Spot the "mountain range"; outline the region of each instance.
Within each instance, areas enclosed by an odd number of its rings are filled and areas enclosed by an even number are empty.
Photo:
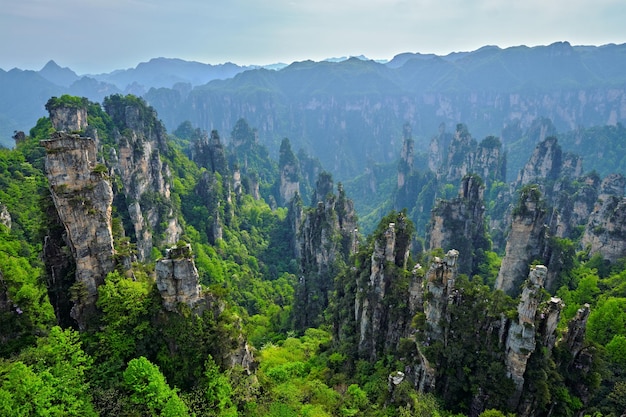
[[[368,60],[364,57],[340,58],[320,62],[306,61],[266,68],[228,63],[213,65],[157,57],[134,68],[103,74],[82,76],[51,61],[38,71],[14,69],[0,72],[0,88],[4,93],[0,103],[0,143],[12,147],[12,132],[26,129],[45,113],[44,104],[52,96],[67,94],[86,97],[97,102],[114,93],[140,95],[156,109],[169,131],[187,120],[200,129],[228,132],[238,119],[243,118],[258,129],[259,140],[275,154],[282,139],[288,136],[295,149],[302,149],[318,159],[340,179],[353,178],[373,164],[394,162],[400,148],[403,124],[410,123],[418,149],[426,149],[431,137],[446,129],[451,132],[458,123],[466,123],[478,139],[491,134],[502,138],[505,148],[519,140],[538,118],[549,118],[557,131],[567,132],[582,127],[617,124],[626,120],[626,72],[626,45],[574,46],[565,41],[546,46],[500,48],[488,45],[475,51],[438,56],[433,54],[403,53],[384,63]]]

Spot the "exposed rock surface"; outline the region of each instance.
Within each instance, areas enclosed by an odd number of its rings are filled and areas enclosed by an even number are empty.
[[[54,128],[58,131],[64,131],[70,133],[85,130],[88,124],[87,113],[86,107],[70,107],[64,106],[56,107],[57,106],[48,108],[49,112],[50,120]]]
[[[191,159],[201,167],[203,167],[213,172],[218,172],[222,175],[228,175],[228,166],[226,158],[225,149],[221,142],[218,132],[213,130],[210,137],[205,132],[193,145]]]
[[[398,317],[387,305],[386,298],[389,292],[393,291],[392,286],[393,281],[396,276],[395,268],[405,268],[409,253],[409,246],[410,242],[407,238],[407,219],[400,214],[396,222],[389,224],[383,235],[376,239],[370,261],[369,276],[364,287],[360,287],[358,291],[364,294],[356,298],[355,307],[355,317],[358,324],[358,350],[361,356],[375,361],[383,352],[392,350],[396,348],[400,338],[407,335],[408,325],[412,316]]]
[[[220,218],[220,200],[223,195],[223,190],[217,176],[209,171],[205,171],[199,180],[195,191],[206,208],[210,217],[209,219],[210,224],[205,231],[209,237],[209,241],[214,244],[223,237],[223,219]]]
[[[475,272],[479,259],[475,254],[478,249],[489,250],[490,246],[485,226],[484,215],[485,209],[483,197],[484,187],[481,178],[475,175],[465,176],[462,181],[457,198],[450,200],[438,200],[431,213],[431,221],[429,225],[429,251],[440,247],[446,251],[456,247],[460,254],[458,272],[470,275]]]
[[[300,192],[300,186],[299,179],[300,167],[297,159],[291,148],[289,140],[285,138],[281,144],[279,158],[279,171],[280,175],[279,184],[279,196],[281,205],[287,205],[295,195]],[[316,205],[316,201],[311,203]]]
[[[454,249],[450,249],[447,253],[444,259],[436,258],[433,261],[426,275],[426,288],[429,295],[429,298],[424,307],[424,312],[426,317],[427,329],[427,339],[428,343],[436,341],[444,341],[445,337],[444,331],[442,325],[443,321],[449,321],[447,305],[452,301],[455,288],[455,282],[458,272],[458,264],[459,252]]]
[[[585,248],[589,248],[591,254],[600,253],[604,259],[614,262],[621,258],[626,257],[626,198],[607,195],[605,199],[594,211],[591,215],[587,224],[580,244]]]
[[[112,189],[102,165],[98,165],[96,144],[93,139],[57,132],[49,139],[41,142],[47,153],[45,166],[53,200],[60,219],[65,228],[67,239],[76,263],[76,301],[72,311],[72,317],[78,321],[80,327],[84,327],[97,298],[97,287],[102,284],[107,273],[113,270],[113,242],[111,226],[111,206],[113,199]]]
[[[508,238],[504,257],[496,280],[495,287],[512,296],[519,294],[521,285],[528,273],[530,264],[536,259],[541,259],[543,254],[545,239],[545,226],[546,212],[542,204],[540,191],[535,187],[525,188],[520,197],[519,203],[513,213],[511,229]]]
[[[546,180],[555,180],[560,174],[562,163],[562,151],[557,142],[556,137],[548,137],[547,139],[539,143],[535,149],[531,157],[519,174],[518,173],[517,182],[518,186],[539,182]]]
[[[202,298],[201,290],[199,282],[199,275],[194,262],[191,256],[191,247],[188,245],[183,247],[176,247],[168,250],[166,258],[160,259],[157,263],[155,268],[156,274],[156,285],[161,294],[163,305],[167,311],[178,311],[178,304],[183,303],[193,310]]]
[[[398,169],[397,186],[398,189],[402,189],[405,185],[408,176],[412,173],[414,157],[414,141],[411,136],[411,129],[409,124],[405,124],[404,129],[404,136],[403,145],[400,156],[400,160]]]
[[[335,196],[333,182],[330,174],[323,172],[319,177],[313,199],[316,203],[314,207],[302,214],[301,206],[293,202],[291,206],[292,211],[291,216],[296,237],[296,253],[300,261],[300,277],[296,292],[297,307],[295,313],[297,329],[320,324],[322,313],[328,305],[329,293],[333,287],[333,281],[335,276],[354,250],[356,241],[356,216],[352,201],[347,198],[340,183]],[[292,201],[299,199],[298,194]]]
[[[180,314],[182,305],[186,305],[192,313],[201,316],[207,311],[215,321],[225,310],[224,303],[209,292],[202,290],[199,281],[199,275],[192,256],[191,245],[173,247],[167,250],[167,256],[157,261],[155,268],[156,276],[156,286],[160,293],[163,307],[168,312]],[[240,331],[233,339],[220,341],[224,350],[222,359],[227,366],[232,367],[239,365],[249,372],[253,365],[254,359],[251,349]],[[240,326],[240,322],[232,322],[232,326]]]
[[[9,229],[11,229],[12,218],[7,208],[4,204],[0,203],[0,223]]]
[[[118,129],[116,140],[119,147],[118,154],[113,156],[112,161],[115,171],[122,181],[124,193],[133,230],[130,237],[136,239],[138,260],[149,259],[154,245],[173,245],[179,240],[182,230],[169,202],[171,174],[168,166],[161,161],[160,153],[167,148],[165,129],[156,116],[154,110],[140,101],[126,101],[122,98],[113,95],[105,104],[105,109],[112,119]]]
[[[620,174],[610,174],[601,181],[598,197],[600,200],[604,200],[611,196],[620,197],[624,197],[624,192],[626,185],[626,177]]]
[[[509,376],[514,383],[516,388],[514,396],[510,400],[509,404],[512,410],[516,408],[520,399],[524,385],[524,374],[526,370],[527,363],[536,346],[536,338],[535,317],[541,298],[541,291],[546,276],[547,270],[544,265],[538,265],[530,271],[528,278],[522,291],[520,302],[518,306],[518,320],[511,323],[509,329],[506,345],[506,354],[505,361]]]
[[[439,179],[449,183],[456,183],[469,174],[478,174],[485,180],[488,185],[494,180],[504,181],[506,166],[506,158],[502,150],[501,142],[495,137],[488,137],[479,143],[471,137],[465,125],[458,124],[454,135],[447,146],[448,138],[442,133],[432,139],[429,152],[429,167],[436,172]]]

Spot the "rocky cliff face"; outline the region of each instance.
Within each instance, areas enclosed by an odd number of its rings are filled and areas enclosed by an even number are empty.
[[[568,324],[567,332],[563,336],[561,344],[565,346],[568,352],[570,353],[568,362],[559,364],[575,377],[577,374],[588,375],[593,372],[592,368],[595,347],[586,342],[586,329],[590,311],[590,304],[586,304],[578,310],[575,316]],[[590,395],[590,387],[582,378],[574,381],[574,392],[584,403],[588,402]]]
[[[546,277],[547,269],[542,265],[538,265],[531,270],[528,277],[521,294],[520,302],[518,306],[518,319],[510,324],[506,345],[506,352],[505,363],[508,371],[508,375],[515,384],[515,394],[510,400],[509,404],[512,410],[518,406],[524,385],[524,375],[527,363],[536,346],[536,335],[535,318],[541,298],[540,292]]]
[[[300,192],[300,185],[299,181],[300,175],[300,167],[297,159],[294,153],[292,152],[289,140],[285,138],[282,142],[281,145],[279,157],[279,171],[280,175],[279,184],[279,200],[281,205],[287,205],[295,195],[295,194]],[[316,205],[317,201],[311,203]]]
[[[439,180],[449,183],[456,183],[469,174],[479,174],[489,185],[493,179],[501,181],[505,179],[506,161],[499,139],[489,136],[479,143],[472,138],[465,125],[458,124],[454,135],[446,148],[447,136],[441,134],[433,138],[429,150],[429,167],[436,172]]]
[[[87,113],[87,109],[84,107],[73,107],[62,106],[58,107],[49,108],[49,114],[50,120],[54,128],[58,131],[64,131],[69,133],[81,131],[85,130],[88,124]]]
[[[355,248],[356,230],[356,216],[352,202],[347,198],[341,185],[338,186],[338,194],[334,195],[332,178],[327,172],[319,175],[315,195],[316,206],[302,214],[297,213],[299,208],[297,203],[291,206],[294,211],[290,216],[294,222],[293,227],[298,227],[296,234],[296,253],[300,261],[300,278],[296,290],[297,308],[295,308],[295,320],[297,328],[304,328],[320,324],[322,313],[328,305],[329,293],[333,286],[334,277],[345,263]]]
[[[167,250],[167,255],[156,263],[155,269],[156,277],[156,286],[160,293],[163,307],[165,311],[180,314],[183,305],[189,308],[192,313],[202,317],[206,312],[212,316],[213,320],[218,321],[219,316],[224,312],[225,306],[224,302],[209,292],[202,290],[199,281],[199,275],[194,262],[190,245],[172,247]],[[241,332],[237,332],[235,340],[222,340],[224,355],[222,359],[226,365],[232,367],[238,365],[249,371],[253,366],[254,358],[251,350]],[[236,328],[242,324],[238,322],[229,323]]]
[[[594,210],[590,217],[581,241],[581,246],[590,248],[590,254],[600,253],[603,258],[613,262],[626,256],[626,197],[607,196],[605,200]]]
[[[9,229],[11,229],[12,218],[7,208],[4,204],[0,203],[0,223]]]
[[[519,294],[520,286],[528,274],[529,266],[534,260],[542,259],[544,249],[546,228],[545,222],[546,218],[546,211],[541,200],[541,194],[538,187],[527,187],[522,192],[517,206],[514,210],[511,228],[507,241],[505,253],[494,288],[499,289],[512,296]]]
[[[210,221],[209,225],[205,231],[210,240],[210,242],[214,244],[217,240],[222,238],[223,232],[223,228],[220,207],[220,198],[223,197],[223,188],[217,177],[212,172],[206,171],[202,175],[198,182],[195,191],[204,205],[206,207],[210,217]]]
[[[46,171],[53,200],[60,219],[65,228],[66,235],[76,266],[75,303],[71,313],[73,318],[78,321],[80,327],[85,327],[87,319],[95,306],[97,295],[97,287],[102,284],[107,273],[113,270],[113,242],[111,226],[111,206],[113,199],[113,194],[105,166],[98,164],[96,143],[93,139],[57,132],[49,139],[41,142],[46,150]]]
[[[419,297],[419,289],[410,282],[417,279],[415,275],[410,278],[406,289],[402,290],[396,280],[400,279],[401,271],[405,269],[409,253],[410,239],[410,228],[405,217],[400,213],[394,223],[389,223],[387,228],[375,241],[373,251],[369,260],[369,269],[364,281],[359,281],[357,285],[357,295],[355,299],[354,312],[357,325],[358,350],[360,357],[370,360],[375,360],[388,352],[396,351],[401,337],[407,337],[410,331],[410,322],[414,313],[400,309],[396,309],[396,303],[405,302],[410,305],[418,304],[409,300],[411,293],[408,289],[414,289],[412,297]]]
[[[111,158],[115,173],[120,177],[130,219],[133,225],[130,237],[136,239],[138,260],[149,259],[154,245],[171,245],[177,243],[182,231],[170,202],[170,188],[171,174],[167,165],[162,162],[160,153],[167,148],[165,129],[156,117],[156,112],[140,101],[128,101],[113,95],[105,104],[105,109],[112,119],[118,129],[115,139],[118,146],[118,153]]]
[[[475,272],[477,265],[481,260],[475,254],[478,249],[489,250],[490,246],[488,237],[486,233],[484,216],[485,208],[483,198],[484,188],[482,180],[477,175],[471,175],[463,178],[459,191],[459,196],[451,200],[438,200],[431,213],[431,221],[429,225],[429,251],[440,247],[446,251],[455,248],[461,253],[458,269],[460,273],[471,275]]]
[[[397,186],[398,189],[402,189],[405,185],[407,178],[413,172],[414,150],[414,141],[411,136],[411,129],[409,124],[405,124],[404,129],[404,136],[403,145],[400,156],[400,160],[398,169]]]
[[[624,197],[624,189],[626,185],[626,178],[620,174],[611,174],[602,180],[597,193],[597,200],[594,207],[586,213],[585,229],[581,241],[581,247],[589,249],[591,254],[599,253],[606,259],[613,262],[622,257],[626,256],[626,216],[624,212],[626,201]],[[593,185],[597,186],[597,180]]]
[[[155,269],[156,275],[156,284],[161,295],[163,306],[167,311],[178,311],[178,307],[179,303],[185,304],[192,310],[197,306],[202,299],[202,294],[199,282],[199,275],[191,255],[191,246],[187,245],[182,247],[176,247],[168,249],[166,257],[159,260],[156,265]]]
[[[225,149],[221,142],[218,132],[213,130],[210,137],[205,132],[193,145],[191,158],[198,166],[206,168],[212,172],[218,172],[222,175],[228,175],[228,166],[226,156]]]
[[[520,186],[532,183],[541,182],[545,180],[555,180],[560,174],[562,163],[562,151],[557,142],[556,137],[550,137],[539,143],[535,149],[530,159],[518,175],[516,183]]]
[[[429,296],[428,300],[425,304],[424,309],[427,324],[426,329],[426,337],[427,343],[433,343],[437,341],[445,342],[445,337],[444,328],[442,324],[450,321],[447,309],[448,304],[453,301],[455,288],[455,283],[458,273],[458,264],[459,252],[453,249],[448,251],[444,259],[436,258],[433,261],[425,277],[426,285],[426,289]]]

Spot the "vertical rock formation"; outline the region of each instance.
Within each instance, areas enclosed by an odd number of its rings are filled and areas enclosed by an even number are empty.
[[[598,193],[598,198],[603,201],[611,196],[620,197],[624,197],[624,192],[626,185],[626,179],[623,175],[619,174],[610,174],[601,181],[599,195]]]
[[[555,190],[558,194],[552,200],[555,206],[551,212],[550,229],[553,235],[560,238],[568,238],[577,233],[578,228],[586,226],[589,216],[593,211],[597,200],[600,187],[600,179],[596,174],[592,173],[582,177],[569,177],[565,176],[555,184]],[[575,187],[571,184],[575,178],[579,185]]]
[[[567,350],[571,353],[573,358],[576,358],[582,350],[584,346],[586,335],[586,328],[587,322],[590,312],[590,308],[589,304],[586,304],[578,310],[575,316],[568,324],[568,329],[563,338],[562,343],[567,346]]]
[[[96,144],[93,139],[57,132],[49,139],[41,142],[47,153],[45,167],[53,200],[60,219],[63,224],[76,266],[75,303],[71,313],[72,317],[84,328],[97,300],[97,287],[102,284],[107,273],[113,270],[113,243],[111,225],[111,207],[113,196],[111,185],[107,177],[107,169],[102,165],[97,163],[97,153]]]
[[[458,274],[458,264],[459,252],[453,248],[447,252],[445,259],[435,258],[426,275],[426,290],[429,295],[424,307],[424,311],[426,319],[426,340],[429,344],[438,341],[445,342],[445,335],[442,323],[444,320],[449,322],[447,305],[454,299],[455,281]]]
[[[193,143],[191,159],[198,164],[198,166],[206,168],[212,172],[217,172],[224,176],[228,175],[228,165],[226,157],[225,149],[220,140],[219,134],[216,130],[212,130],[210,137],[205,133]]]
[[[505,363],[508,371],[508,375],[514,383],[516,388],[514,394],[509,403],[512,410],[518,406],[524,385],[524,374],[526,370],[527,363],[536,346],[536,336],[535,317],[541,298],[541,291],[546,276],[547,270],[544,265],[538,265],[530,271],[528,278],[522,291],[520,302],[518,306],[518,319],[510,324],[506,345],[506,352]]]
[[[439,126],[439,130],[438,135],[434,136],[431,140],[428,151],[428,166],[429,170],[435,173],[439,172],[439,168],[443,166],[443,162],[445,157],[445,153],[452,139],[452,135],[450,133],[446,133],[445,128],[445,123],[441,123]]]
[[[207,230],[205,230],[210,242],[214,245],[217,240],[222,238],[223,231],[222,222],[220,211],[220,200],[223,196],[223,186],[213,172],[205,171],[200,178],[196,187],[195,192],[199,197],[208,212],[209,217],[207,220]]]
[[[4,204],[0,203],[0,223],[9,229],[11,229],[12,218],[7,208]]]
[[[615,196],[608,196],[594,211],[591,215],[585,229],[581,242],[582,247],[589,248],[591,254],[600,253],[603,258],[613,262],[626,256],[626,197],[619,198]]]
[[[484,187],[481,178],[476,175],[470,175],[463,178],[458,197],[449,201],[443,200],[438,200],[431,213],[431,221],[429,225],[429,250],[440,248],[446,250],[457,248],[461,254],[458,268],[460,273],[471,275],[475,273],[478,263],[482,260],[478,255],[478,251],[490,250],[490,243],[486,233],[484,217],[485,208],[483,198]]]
[[[156,279],[156,284],[161,296],[162,304],[165,310],[172,313],[181,314],[181,308],[184,304],[192,313],[201,316],[208,311],[214,321],[219,321],[219,316],[224,312],[225,306],[223,302],[210,293],[202,290],[199,281],[199,275],[192,257],[191,246],[187,245],[173,247],[167,250],[167,256],[159,260],[155,265]],[[228,366],[232,367],[238,365],[249,371],[252,367],[254,360],[252,353],[242,333],[238,332],[232,340],[220,340],[224,354],[222,361]],[[235,328],[239,328],[242,323],[236,322],[228,323]]]
[[[54,97],[49,100],[45,106],[49,113],[50,120],[54,128],[58,131],[64,131],[69,133],[83,131],[87,128],[88,123],[87,112],[87,99],[83,99],[73,98],[69,100],[58,99]]]
[[[279,196],[280,204],[284,206],[300,191],[300,187],[299,183],[300,177],[300,169],[298,159],[292,151],[289,140],[286,137],[281,143],[279,157],[279,171],[280,175],[279,184]],[[317,204],[315,200],[312,204]]]
[[[518,186],[549,180],[556,180],[560,174],[562,165],[562,151],[560,146],[558,145],[556,137],[549,137],[537,145],[531,157],[524,167],[519,173],[516,182]]]
[[[201,290],[199,282],[199,275],[192,257],[190,245],[180,247],[175,247],[167,250],[167,256],[159,260],[156,264],[155,270],[156,274],[156,285],[161,295],[163,306],[167,311],[178,311],[178,307],[179,303],[186,304],[192,311],[197,305],[201,299]]]
[[[515,297],[520,291],[520,286],[527,275],[532,261],[542,257],[544,249],[546,229],[545,225],[546,213],[538,186],[527,186],[522,190],[518,204],[514,210],[511,228],[508,238],[504,257],[496,280],[495,288]]]
[[[503,181],[506,173],[506,158],[502,151],[502,144],[498,138],[491,136],[487,137],[479,144],[472,138],[465,125],[458,124],[454,135],[448,146],[445,134],[441,134],[432,140],[430,148],[429,165],[430,169],[437,173],[438,179],[448,183],[456,183],[469,174],[478,174],[489,184],[494,180]]]
[[[125,98],[120,96],[110,96],[105,101],[104,106],[118,130],[115,138],[119,148],[118,155],[112,160],[115,171],[120,177],[130,219],[133,225],[130,235],[136,241],[139,260],[149,259],[154,245],[172,245],[178,241],[182,232],[170,201],[170,188],[171,174],[167,165],[161,161],[160,153],[167,149],[167,135],[161,122],[157,119],[155,111],[140,99]]]
[[[309,210],[303,215],[298,214],[298,204],[293,204],[295,200],[300,198],[297,194],[292,200],[293,228],[300,224],[297,234],[296,252],[300,260],[300,278],[296,291],[297,308],[295,310],[295,317],[296,327],[302,329],[319,324],[323,312],[328,305],[328,297],[333,285],[333,278],[348,259],[354,247],[356,220],[353,204],[346,196],[342,186],[338,185],[338,196],[333,193],[333,183],[330,174],[323,172],[319,177],[313,199],[316,203],[316,207]]]
[[[414,148],[414,141],[411,136],[411,129],[409,124],[405,124],[403,130],[403,146],[400,157],[398,169],[397,188],[402,189],[406,183],[407,177],[413,172]]]
[[[560,365],[562,369],[565,368],[573,380],[573,391],[586,405],[589,401],[591,389],[585,378],[575,379],[577,375],[581,375],[586,376],[591,374],[593,366],[594,347],[586,343],[586,327],[590,312],[590,304],[586,304],[578,310],[574,318],[569,321],[567,331],[564,335],[560,343],[564,345],[569,353],[570,360],[566,363]]]
[[[363,281],[359,280],[357,284],[357,296],[355,300],[354,311],[358,337],[357,346],[360,357],[370,360],[375,360],[387,352],[391,352],[397,349],[400,338],[409,336],[411,319],[417,311],[410,312],[398,306],[407,302],[411,298],[408,288],[415,288],[410,278],[403,276],[409,254],[412,226],[403,213],[398,213],[393,223],[389,223],[376,238],[371,256],[369,258],[369,272]],[[405,282],[406,288],[402,289],[404,285],[400,282]]]

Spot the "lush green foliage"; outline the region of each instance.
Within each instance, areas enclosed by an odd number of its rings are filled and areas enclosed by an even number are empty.
[[[499,254],[489,250],[488,240],[474,255],[473,277],[460,276],[454,286],[458,291],[449,304],[446,343],[426,343],[424,311],[410,317],[407,302],[413,277],[424,278],[424,269],[411,272],[416,260],[426,265],[429,258],[415,250],[407,260],[402,249],[383,267],[390,278],[380,305],[381,317],[394,324],[411,323],[410,332],[399,338],[397,351],[383,350],[388,334],[372,334],[373,356],[358,353],[356,304],[366,297],[356,291],[370,285],[373,249],[385,245],[383,237],[390,223],[395,223],[395,247],[419,248],[418,238],[428,221],[435,197],[456,196],[456,185],[440,183],[433,172],[409,172],[404,186],[394,192],[394,165],[372,165],[367,174],[347,186],[349,196],[354,190],[369,213],[367,231],[374,231],[360,243],[356,255],[331,265],[336,287],[329,289],[329,308],[315,312],[320,324],[298,334],[293,326],[294,309],[312,308],[311,304],[296,302],[296,289],[303,273],[293,250],[293,220],[285,207],[276,207],[277,166],[301,166],[287,175],[310,185],[322,169],[302,151],[295,157],[288,139],[282,140],[279,164],[269,159],[269,152],[256,141],[256,132],[242,118],[234,125],[225,160],[230,165],[215,169],[200,166],[186,154],[205,133],[186,123],[167,138],[153,110],[140,98],[116,95],[106,99],[103,106],[67,96],[51,100],[48,106],[86,106],[90,128],[97,130],[101,147],[97,172],[106,172],[118,139],[139,126],[147,132],[159,132],[159,156],[170,172],[171,194],[169,200],[157,193],[145,193],[139,203],[176,216],[184,231],[179,245],[190,243],[206,303],[199,310],[180,303],[175,311],[165,311],[154,277],[154,263],[166,250],[157,238],[153,259],[132,264],[135,238],[119,178],[112,174],[115,196],[112,222],[117,266],[98,288],[97,317],[85,332],[57,328],[46,285],[53,279],[45,273],[41,259],[43,237],[61,228],[49,214],[52,205],[43,171],[45,153],[39,143],[53,132],[49,119],[43,117],[14,150],[0,149],[0,201],[12,216],[11,228],[0,227],[0,415],[32,415],[295,416],[439,416],[468,412],[479,398],[483,417],[505,416],[513,386],[506,373],[499,325],[516,316],[515,301],[492,288],[501,262]],[[583,409],[607,415],[623,408],[626,389],[626,263],[607,263],[600,257],[575,252],[576,240],[552,238],[548,247],[559,270],[556,293],[565,303],[559,333],[585,304],[591,305],[585,345],[577,359],[557,343],[555,350],[539,349],[530,356],[526,377],[528,389],[541,410],[556,416],[571,416]],[[410,378],[392,387],[388,375],[413,366],[421,353],[435,366],[438,383],[430,394],[417,393]],[[491,216],[503,216],[506,209],[498,197],[509,186],[494,179],[489,185],[486,205]],[[257,361],[250,371],[232,363],[233,354],[247,342]],[[542,203],[539,185],[521,189],[519,203],[512,214],[525,215],[524,200]],[[479,145],[486,149],[501,146],[499,139],[489,136]],[[328,241],[342,248],[341,235],[332,235]],[[234,187],[234,172],[241,174],[240,188]],[[168,224],[159,224],[151,232],[163,233]],[[137,109],[137,115],[127,118],[127,106]],[[258,185],[262,199],[252,194]]]
[[[25,349],[15,360],[0,362],[0,409],[5,416],[97,416],[92,404],[87,380],[92,360],[82,349],[78,333],[72,330],[63,330],[58,327],[52,327],[48,336],[38,339],[37,346]]]

